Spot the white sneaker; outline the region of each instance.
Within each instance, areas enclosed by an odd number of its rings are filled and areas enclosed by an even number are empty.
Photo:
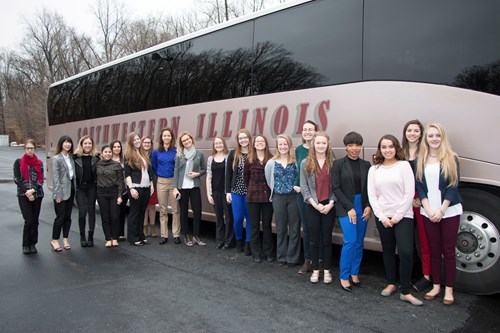
[[[316,284],[314,283],[318,283],[319,279],[319,270],[313,270],[313,272],[310,278],[311,283]]]
[[[329,270],[324,270],[324,282],[325,284],[329,284],[332,283],[332,276]]]

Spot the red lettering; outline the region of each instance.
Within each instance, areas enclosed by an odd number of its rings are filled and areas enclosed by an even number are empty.
[[[203,114],[199,114],[198,119],[197,131],[195,132],[197,133],[196,136],[197,139],[202,139],[203,137],[203,132],[204,122],[206,114],[202,113]]]
[[[297,117],[296,122],[296,126],[294,132],[294,137],[301,137],[302,135],[302,128],[306,119],[307,111],[309,104],[310,103],[302,103],[297,106],[297,114],[296,112]]]
[[[171,128],[172,130],[175,134],[177,137],[178,131],[178,130],[180,122],[180,117],[178,116],[176,117],[172,117],[171,122]]]
[[[223,120],[223,132],[222,136],[225,138],[230,138],[232,134],[232,130],[229,129],[230,127],[232,111],[227,111],[224,113]]]
[[[104,131],[103,138],[103,142],[108,142],[111,140],[108,140],[109,136],[109,133],[110,125],[106,124],[108,125],[104,125]]]
[[[139,135],[141,138],[145,135],[144,132],[144,128],[146,124],[147,123],[143,120],[141,120],[138,125],[139,129]]]
[[[137,132],[136,129],[136,122],[134,121],[132,121],[129,126],[130,128],[130,132]],[[140,135],[139,135],[140,137],[142,136]]]
[[[88,135],[88,129],[86,126],[83,131],[83,135],[82,136]]]
[[[241,129],[246,128],[247,114],[248,116],[249,109],[244,109],[240,111],[239,124],[238,129]]]
[[[122,123],[122,137],[121,141],[124,142],[126,142],[126,138],[128,133],[128,128],[129,124],[127,122],[123,122],[125,123]],[[135,123],[134,121],[134,125],[135,127]]]
[[[284,133],[285,130],[287,126],[288,120],[288,109],[285,105],[281,105],[276,111],[274,114],[272,122],[273,124],[273,136],[278,135]]]
[[[96,144],[100,144],[101,142],[100,137],[101,129],[102,129],[100,125],[96,127],[97,138],[94,140],[96,140]]]
[[[212,139],[216,137],[217,136],[217,132],[215,129],[215,125],[216,121],[217,113],[214,112],[209,115],[209,132],[207,138],[208,139]]]
[[[318,125],[321,131],[326,131],[328,126],[328,121],[326,113],[329,111],[330,107],[330,102],[331,101],[327,100],[319,103],[315,110],[315,119],[317,119],[319,124]]]
[[[155,129],[156,121],[155,119],[151,119],[149,122],[149,129],[148,134],[153,142],[154,142],[155,134]]]
[[[261,108],[256,108],[254,111],[254,115],[252,127],[253,136],[263,134],[264,128],[265,118],[267,110],[267,107],[263,107]]]
[[[81,137],[81,128],[78,128],[77,132],[77,136],[80,137]]]
[[[166,118],[160,118],[159,121],[160,125],[160,129],[166,128],[168,126],[168,122]]]

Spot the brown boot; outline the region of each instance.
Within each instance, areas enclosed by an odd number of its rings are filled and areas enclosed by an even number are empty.
[[[309,260],[305,260],[303,265],[302,266],[298,271],[298,274],[303,275],[307,274],[307,273],[312,271],[311,265],[311,261]]]
[[[145,237],[148,237],[149,235],[149,229],[147,224],[143,226],[143,232]]]
[[[155,237],[159,236],[157,235],[156,226],[155,224],[151,224],[150,226],[149,224],[150,232],[151,237],[157,238]]]

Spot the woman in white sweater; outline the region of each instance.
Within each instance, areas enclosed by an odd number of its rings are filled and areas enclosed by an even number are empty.
[[[400,299],[415,305],[424,304],[410,293],[411,283],[414,228],[412,204],[415,188],[414,176],[409,162],[405,161],[401,146],[396,138],[391,135],[385,135],[379,140],[377,152],[374,158],[374,164],[370,169],[368,175],[368,193],[369,201],[376,217],[376,222],[383,249],[383,256],[388,286],[381,292],[381,296],[390,296],[396,289],[396,256],[395,252],[397,247],[400,259],[399,271],[400,279]]]

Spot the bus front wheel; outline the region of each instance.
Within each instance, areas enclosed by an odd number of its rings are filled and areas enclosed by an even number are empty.
[[[463,199],[463,213],[461,217],[456,246],[456,256],[457,274],[455,287],[458,290],[477,295],[485,295],[500,292],[500,262],[499,258],[500,254],[500,198],[486,191],[470,188],[465,188],[460,190],[461,195]]]

